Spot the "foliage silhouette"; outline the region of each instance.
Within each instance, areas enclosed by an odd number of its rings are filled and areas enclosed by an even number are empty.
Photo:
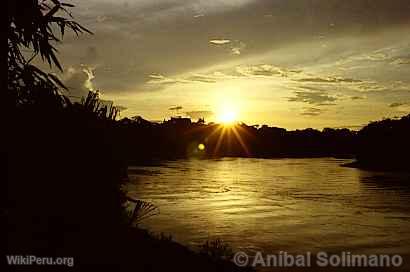
[[[173,118],[162,123],[153,123],[139,117],[130,119],[125,118],[118,121],[118,134],[121,140],[118,146],[125,158],[131,163],[137,163],[147,158],[160,159],[170,159],[196,157],[201,158],[207,158],[228,156],[245,157],[277,158],[284,157],[322,157],[326,156],[343,157],[353,157],[355,153],[357,132],[346,129],[335,129],[327,128],[322,131],[311,129],[288,131],[282,128],[263,126],[258,128],[244,124],[239,124],[227,127],[213,123],[205,124],[201,119],[198,123],[185,118]],[[202,150],[197,149],[199,144],[203,144],[206,149]]]
[[[119,139],[117,118],[118,108],[101,104],[98,93],[91,92],[81,103],[73,103],[63,94],[65,86],[54,74],[44,72],[30,63],[38,55],[52,67],[63,69],[56,56],[54,44],[60,41],[55,31],[63,36],[67,28],[78,34],[89,31],[70,19],[63,18],[57,14],[71,15],[68,10],[72,5],[57,0],[45,1],[28,1],[18,0],[8,2],[8,80],[5,105],[8,115],[2,115],[5,134],[7,175],[4,196],[1,200],[1,221],[7,235],[6,250],[7,254],[49,256],[66,256],[75,257],[73,271],[82,271],[91,269],[108,269],[118,271],[162,271],[166,269],[185,271],[242,271],[231,263],[225,262],[216,264],[176,243],[155,238],[137,228],[130,228],[125,206],[127,199],[122,187],[126,179],[127,163],[117,145]],[[153,206],[137,200],[132,219],[138,222],[152,214]],[[33,55],[27,59],[21,48],[32,50]]]
[[[357,166],[373,169],[388,170],[405,170],[410,171],[408,162],[410,151],[410,114],[399,119],[386,119],[370,123],[361,130],[358,135]]]
[[[8,63],[8,99],[14,100],[16,104],[25,103],[30,103],[40,95],[37,92],[41,91],[56,96],[56,102],[63,104],[65,100],[61,96],[60,88],[67,89],[55,74],[49,73],[45,73],[35,66],[31,64],[32,60],[39,55],[43,61],[46,61],[51,67],[54,65],[62,72],[62,67],[56,55],[57,51],[55,44],[61,41],[67,29],[72,31],[77,35],[86,32],[91,34],[91,32],[73,20],[72,15],[68,9],[74,5],[57,0],[47,1],[44,0],[34,1],[15,0],[17,1],[8,1],[8,53],[7,57]],[[23,48],[28,50],[32,53],[28,59],[22,51]]]
[[[127,197],[127,201],[128,201],[133,204],[129,205],[132,206],[129,215],[130,221],[130,225],[134,225],[136,226],[142,221],[153,216],[158,215],[159,211],[158,207],[157,207],[151,203],[140,200]]]
[[[228,127],[212,123],[207,124],[202,120],[194,122],[187,118],[172,118],[161,123],[150,122],[140,117],[122,119],[118,121],[117,131],[118,143],[118,149],[124,158],[131,164],[146,163],[149,159],[153,160],[187,158],[209,158],[229,156],[236,157],[280,158],[287,157],[319,157],[356,158],[356,162],[348,165],[383,170],[410,170],[406,162],[408,154],[410,154],[410,114],[399,119],[386,119],[370,123],[359,131],[353,131],[345,128],[341,129],[326,128],[321,131],[309,128],[302,130],[288,131],[282,128],[263,126],[259,127],[249,126],[243,123]],[[199,144],[203,144],[204,150],[198,148]]]
[[[221,258],[226,259],[230,259],[234,256],[234,252],[232,248],[226,243],[225,243],[220,239],[216,239],[214,240],[207,241],[202,245],[200,247],[200,254],[203,254],[208,256],[212,258],[213,259],[217,259]]]

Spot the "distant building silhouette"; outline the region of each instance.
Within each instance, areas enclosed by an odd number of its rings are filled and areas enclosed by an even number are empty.
[[[192,123],[190,118],[186,118],[179,116],[177,117],[171,117],[171,119],[164,122],[164,125],[170,125],[182,127],[186,127],[191,125]]]

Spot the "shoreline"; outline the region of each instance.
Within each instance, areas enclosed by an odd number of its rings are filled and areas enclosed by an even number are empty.
[[[399,167],[394,167],[387,165],[382,166],[373,164],[368,164],[355,160],[355,161],[347,163],[342,164],[339,166],[343,167],[354,168],[362,170],[378,172],[393,172],[397,173],[398,172],[409,173],[410,169],[407,169]]]
[[[214,256],[195,251],[184,245],[173,240],[171,236],[165,236],[162,234],[152,234],[149,230],[136,227],[134,227],[129,230],[129,243],[132,244],[138,245],[139,260],[136,268],[142,269],[144,272],[148,267],[150,271],[163,271],[165,267],[169,271],[188,271],[186,272],[197,271],[199,272],[204,271],[248,272],[255,271],[252,267],[239,267],[227,258],[220,256]],[[128,256],[132,266],[136,264],[132,259],[135,253],[130,252]]]

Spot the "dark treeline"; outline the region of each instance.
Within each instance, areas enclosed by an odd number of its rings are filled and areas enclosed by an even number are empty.
[[[118,122],[118,133],[120,138],[119,142],[125,155],[130,161],[149,158],[171,158],[200,157],[204,158],[228,156],[245,157],[262,157],[266,158],[281,157],[319,157],[323,156],[350,157],[355,153],[357,132],[346,129],[335,129],[327,128],[321,131],[313,129],[308,129],[291,131],[281,128],[264,126],[249,126],[245,124],[240,124],[227,126],[212,123],[206,124],[200,119],[196,123],[187,118],[172,118],[161,123],[148,122],[140,117],[130,119],[124,118]],[[204,149],[197,147],[202,144]]]
[[[228,126],[210,123],[206,124],[201,119],[194,123],[190,119],[177,117],[161,123],[153,123],[138,117],[119,120],[116,127],[119,147],[124,157],[129,162],[145,161],[149,158],[163,159],[186,158],[194,157],[207,158],[228,156],[239,157],[279,158],[284,157],[320,157],[357,158],[357,166],[385,169],[406,169],[406,157],[409,152],[410,114],[399,119],[387,119],[370,123],[359,131],[354,131],[344,128],[340,129],[326,128],[322,130],[308,129],[289,131],[283,128],[264,126],[250,126],[243,124]],[[204,150],[198,147],[203,144]]]
[[[387,119],[370,123],[362,129],[359,132],[357,139],[356,163],[352,164],[364,168],[386,170],[405,170],[410,171],[409,161],[410,149],[410,114],[399,119]]]

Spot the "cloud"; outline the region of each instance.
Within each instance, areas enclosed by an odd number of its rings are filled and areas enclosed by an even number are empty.
[[[361,91],[367,91],[374,90],[379,87],[375,82],[364,81],[356,79],[334,76],[318,76],[310,73],[306,73],[300,69],[281,67],[269,64],[259,64],[255,65],[241,65],[222,70],[224,72],[216,71],[207,74],[201,73],[192,74],[176,77],[169,77],[159,74],[153,74],[149,75],[150,80],[147,81],[148,84],[176,84],[199,83],[216,83],[223,80],[246,79],[252,79],[263,78],[267,79],[271,78],[277,80],[283,78],[290,80],[299,85],[300,83],[307,84],[311,83],[317,85],[322,83],[324,88],[326,84],[349,84],[345,87],[355,88]]]
[[[79,62],[85,47],[90,55],[80,62],[91,64],[96,60],[105,67],[109,67],[110,72],[98,71],[98,78],[94,83],[97,87],[110,92],[144,90],[146,77],[153,71],[163,74],[171,75],[182,74],[225,61],[218,50],[209,50],[209,45],[222,45],[232,55],[243,55],[244,49],[234,39],[246,39],[252,42],[252,46],[246,49],[253,57],[278,47],[289,47],[296,43],[302,44],[306,39],[310,39],[312,32],[319,33],[330,39],[331,35],[327,32],[332,31],[333,36],[349,34],[352,29],[363,29],[358,36],[365,36],[368,29],[379,29],[383,26],[395,26],[394,22],[408,21],[407,3],[403,0],[394,1],[388,4],[378,0],[370,6],[362,0],[334,5],[318,2],[302,1],[298,2],[261,0],[263,4],[256,0],[214,1],[195,0],[191,1],[178,0],[138,1],[101,1],[82,1],[74,11],[76,18],[96,34],[77,39],[66,38],[61,51],[67,56],[62,61],[63,65],[68,58],[73,62]],[[384,52],[368,53],[368,59],[383,59]],[[358,48],[345,47],[340,51],[361,50],[362,43],[356,42]],[[268,14],[270,19],[261,23],[260,18]],[[328,25],[338,26],[329,30]],[[206,18],[195,19],[206,14]],[[375,17],[378,20],[368,20]],[[251,7],[252,13],[247,12]],[[69,63],[73,65],[80,63]]]
[[[409,94],[410,96],[410,83],[408,82],[404,82],[400,80],[396,81],[390,82],[365,82],[358,84],[352,88],[360,92],[368,94],[372,94],[378,93],[385,96],[387,99],[387,96],[392,94],[393,93],[398,93]]]
[[[351,100],[359,100],[366,99],[366,97],[364,96],[351,96],[351,98],[350,96]]]
[[[347,57],[340,60],[335,63],[338,65],[344,65],[353,63],[357,63],[370,62],[368,61],[375,62],[387,61],[391,59],[390,58],[388,53],[389,49],[381,49],[368,53],[360,54]]]
[[[175,107],[171,107],[167,110],[176,111],[181,110],[184,108],[181,106],[173,106]]]
[[[267,64],[262,64],[260,65],[240,66],[236,67],[236,72],[241,75],[243,76],[250,77],[271,77],[273,76],[288,77],[295,74],[301,73],[301,71],[299,70],[295,70],[283,68]]]
[[[304,90],[300,91],[300,90],[294,92],[295,96],[293,97],[289,97],[288,100],[290,102],[301,102],[313,105],[324,106],[336,105],[332,102],[339,100],[335,97],[327,95],[327,92],[323,90],[311,88],[309,87],[303,87]]]
[[[193,74],[189,74],[185,76],[181,77],[175,77],[175,78],[157,74],[153,74],[149,75],[150,80],[147,81],[148,84],[174,84],[181,83],[179,84],[198,83],[215,83],[222,80],[233,79],[238,78],[238,77],[220,72],[212,72],[214,73],[204,74],[198,74],[200,73]]]
[[[241,49],[237,47],[233,47],[231,50],[233,55],[240,55],[241,53]]]
[[[73,67],[69,67],[66,72],[63,76],[63,82],[68,89],[68,97],[74,101],[76,101],[87,95],[89,91],[94,90],[93,81],[95,77],[93,72],[93,68],[83,65],[81,66]]]
[[[185,80],[189,82],[193,82],[208,83],[213,83],[217,82],[217,79],[215,77],[211,76],[204,75],[198,74],[194,75],[193,75],[186,78]]]
[[[317,116],[321,114],[324,111],[318,108],[314,108],[312,107],[310,108],[304,108],[302,113],[300,113],[301,115],[308,116]]]
[[[243,51],[246,47],[246,44],[243,42],[238,42],[237,44],[231,47],[231,51],[233,55],[241,55]]]
[[[409,103],[399,102],[394,102],[396,103],[392,103],[388,106],[392,108],[395,108],[406,105]]]
[[[389,58],[387,54],[385,53],[380,52],[376,52],[371,54],[366,55],[366,57],[364,59],[375,61],[381,61],[388,60]]]
[[[193,111],[185,112],[186,115],[193,119],[197,119],[202,118],[206,119],[213,116],[215,114],[212,111],[200,110],[196,111]]]
[[[236,79],[251,78],[258,78],[262,77],[266,78],[275,77],[292,77],[303,72],[300,70],[283,68],[267,64],[261,64],[259,65],[255,65],[239,66],[235,67],[232,71],[227,73],[225,72],[217,71],[210,73],[206,74],[202,74],[198,73],[185,75],[180,77],[169,77],[159,74],[153,74],[149,75],[150,80],[147,81],[147,83],[152,84],[175,84],[179,83],[183,84],[190,83],[215,83],[219,81]]]
[[[374,82],[363,82],[359,84],[358,84],[355,86],[354,87],[357,91],[369,93],[372,92],[376,92],[385,91],[389,89],[385,86],[381,84]]]
[[[69,67],[63,75],[63,82],[68,89],[67,95],[71,101],[76,102],[80,102],[82,98],[86,98],[90,91],[98,91],[99,97],[99,101],[101,106],[106,106],[109,108],[115,106],[118,110],[123,111],[127,110],[127,107],[119,105],[115,105],[115,101],[111,100],[104,99],[104,95],[100,91],[95,89],[94,82],[95,77],[94,72],[95,68],[90,66],[84,65],[74,67],[73,66]]]
[[[213,39],[215,40],[211,40],[208,42],[214,45],[222,45],[227,44],[231,42],[231,40],[227,39]]]
[[[246,48],[246,44],[244,42],[236,40],[234,41],[227,39],[218,39],[214,40],[211,40],[208,42],[214,45],[219,46],[226,49],[227,50],[229,50],[232,55],[241,55],[242,53],[245,49]]]
[[[401,57],[403,58],[398,58],[392,61],[391,64],[400,65],[406,65],[410,64],[410,57]]]
[[[187,82],[183,80],[177,79],[172,78],[157,74],[152,74],[150,75],[149,76],[150,80],[147,81],[148,84],[168,84],[183,83],[187,83]]]
[[[302,82],[321,83],[363,83],[363,81],[361,80],[354,79],[350,78],[336,77],[309,77],[311,78],[306,78],[298,79],[295,81]]]

